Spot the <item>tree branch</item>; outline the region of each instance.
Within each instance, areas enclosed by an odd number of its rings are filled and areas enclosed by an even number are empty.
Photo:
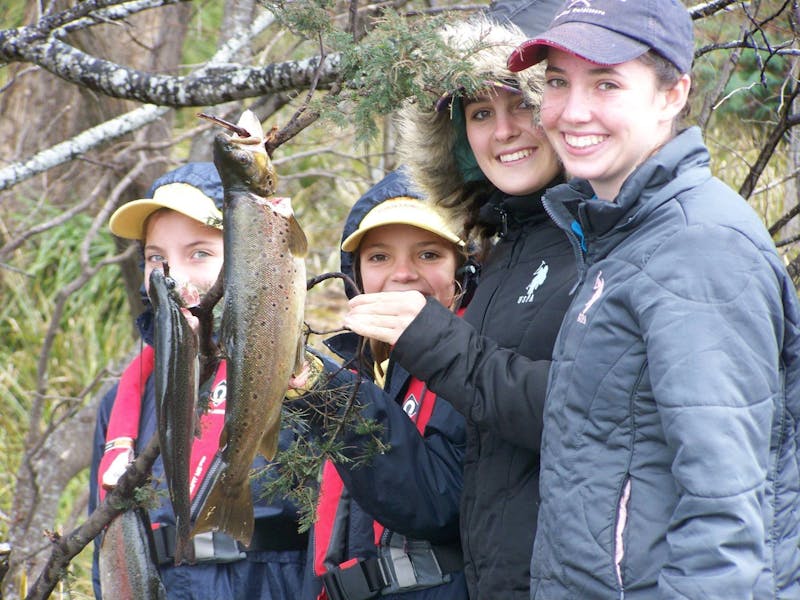
[[[156,120],[168,112],[169,108],[148,105],[129,112],[83,132],[71,139],[38,153],[23,163],[15,163],[0,170],[0,192],[28,178],[73,159],[109,141],[116,139],[141,128]],[[196,72],[195,77],[202,77],[203,73],[231,60],[236,53],[254,37],[274,22],[274,16],[266,11],[254,21],[250,29],[246,34],[232,39],[222,46],[208,62]],[[3,45],[2,39],[5,32],[0,31],[0,53]],[[146,4],[162,0],[142,1]]]
[[[745,198],[749,198],[757,182],[786,132],[796,125],[800,124],[800,115],[789,114],[800,91],[800,86],[795,84],[783,100],[783,104],[779,111],[777,123],[762,147],[758,157],[739,189],[739,194]]]
[[[321,63],[320,57],[271,64],[264,67],[253,67],[234,65],[220,65],[186,76],[171,76],[147,73],[89,55],[68,44],[53,37],[41,41],[41,34],[33,27],[0,31],[0,61],[33,63],[67,81],[108,96],[163,106],[177,107],[213,105],[228,101],[291,90],[306,89],[318,76],[320,85],[324,86],[336,80],[338,73],[339,57],[336,53]]]
[[[65,537],[52,534],[53,549],[45,566],[26,597],[26,600],[44,600],[48,598],[60,579],[64,576],[68,564],[82,549],[96,537],[111,520],[129,508],[133,501],[135,490],[145,485],[155,460],[159,454],[158,436],[154,435],[142,453],[128,467],[116,486],[85,522]]]

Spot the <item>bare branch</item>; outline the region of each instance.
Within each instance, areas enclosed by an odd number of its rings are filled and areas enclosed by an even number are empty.
[[[137,130],[160,118],[168,112],[169,108],[148,105],[129,112],[83,132],[71,139],[38,153],[23,163],[15,163],[0,170],[0,192],[28,178],[73,159],[105,143]],[[254,21],[249,31],[244,35],[233,38],[223,45],[207,63],[197,71],[196,75],[201,76],[205,72],[229,61],[244,45],[274,22],[274,16],[266,12]],[[0,41],[4,32],[0,31]]]
[[[131,505],[135,490],[146,483],[155,460],[159,454],[158,436],[154,435],[145,449],[127,469],[118,482],[117,486],[108,495],[104,501],[84,523],[66,536],[52,536],[53,548],[45,566],[26,597],[26,600],[44,600],[48,598],[63,575],[69,562],[89,543],[96,537],[111,520],[126,510]]]
[[[739,189],[739,194],[745,198],[749,198],[759,178],[786,132],[796,125],[800,124],[800,115],[789,114],[794,102],[800,92],[800,86],[795,84],[784,97],[782,106],[779,112],[778,121],[762,147],[758,157]]]
[[[715,0],[713,1],[699,4],[692,7],[687,7],[693,19],[699,19],[707,17],[725,9],[733,4],[738,4],[741,0]]]
[[[125,114],[87,130],[70,139],[38,153],[24,162],[12,164],[0,170],[0,191],[11,187],[24,180],[44,171],[79,157],[84,153],[103,144],[128,134],[156,120],[168,112],[168,108],[152,106],[145,106]]]
[[[148,9],[191,1],[192,0],[110,0],[106,1],[94,0],[85,0],[77,5],[59,14],[57,20],[44,18],[37,27],[41,31],[52,30],[54,35],[59,36],[102,23],[121,21],[132,15]]]

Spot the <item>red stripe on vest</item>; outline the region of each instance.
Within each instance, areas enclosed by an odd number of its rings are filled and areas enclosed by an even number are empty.
[[[106,490],[103,485],[103,477],[113,461],[123,452],[127,452],[127,447],[115,447],[115,440],[130,439],[132,446],[138,435],[141,407],[141,396],[146,382],[153,370],[154,360],[154,349],[150,346],[145,346],[142,352],[127,366],[120,379],[114,403],[111,410],[108,427],[106,433],[106,447],[98,468],[98,487],[101,503],[106,495]]]
[[[337,520],[337,513],[340,509],[349,510],[347,506],[341,508],[340,503],[344,485],[332,461],[326,461],[323,467],[317,511],[317,519],[314,525],[314,572],[318,577],[328,571],[328,566],[336,565],[341,566],[358,557],[341,556],[342,550],[341,545],[345,532],[334,531],[334,526]],[[415,423],[418,430],[422,436],[435,406],[436,394],[428,390],[424,383],[416,378],[411,378],[403,402],[404,409],[412,400],[418,407],[411,415],[407,409],[406,413]],[[376,521],[373,524],[375,546],[379,545],[384,527]],[[325,600],[327,597],[323,589],[317,600]]]
[[[147,380],[152,373],[154,365],[154,349],[150,346],[146,346],[143,350],[130,364],[122,374],[110,415],[106,436],[106,448],[98,469],[98,486],[101,502],[105,497],[107,492],[103,485],[103,476],[114,460],[122,453],[127,451],[128,446],[116,446],[114,440],[130,439],[132,444],[137,440],[140,421],[142,400]],[[212,460],[219,447],[219,438],[224,422],[226,402],[226,362],[221,361],[216,371],[211,389],[209,408],[202,413],[199,423],[200,438],[194,438],[190,462],[190,472],[192,476],[190,483],[190,497],[193,498],[200,484],[205,477]]]

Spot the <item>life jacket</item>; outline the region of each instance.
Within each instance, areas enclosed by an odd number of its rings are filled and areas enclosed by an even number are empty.
[[[317,577],[322,577],[334,569],[346,569],[358,563],[363,557],[343,555],[347,534],[347,526],[349,511],[349,497],[346,493],[343,482],[332,461],[328,460],[323,465],[317,512],[317,520],[314,526],[314,572]],[[418,430],[422,436],[433,411],[437,396],[420,380],[412,377],[407,388],[402,405],[403,410],[415,423]],[[385,529],[379,522],[373,521],[374,542],[376,547],[380,546]],[[317,600],[332,600],[324,588],[319,595]]]
[[[105,450],[98,469],[98,486],[101,502],[133,458],[139,429],[142,401],[146,382],[152,373],[154,365],[154,349],[146,345],[142,352],[133,360],[122,374],[110,415],[106,436]],[[198,426],[200,436],[194,438],[190,461],[190,498],[194,499],[206,476],[213,459],[219,448],[219,435],[224,425],[226,401],[226,361],[220,361],[211,385],[208,408],[201,413]]]

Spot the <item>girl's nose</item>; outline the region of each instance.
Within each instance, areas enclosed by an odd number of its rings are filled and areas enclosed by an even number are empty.
[[[515,120],[507,113],[502,111],[498,111],[496,119],[496,124],[494,134],[495,138],[499,141],[506,141],[512,139],[518,135],[520,130]]]
[[[417,277],[417,272],[413,264],[410,260],[398,260],[392,273],[392,280],[399,282],[407,282],[415,280]]]
[[[591,112],[590,105],[585,95],[575,88],[571,88],[565,95],[563,102],[561,113],[561,118],[570,122],[576,123],[587,122],[591,117]]]

